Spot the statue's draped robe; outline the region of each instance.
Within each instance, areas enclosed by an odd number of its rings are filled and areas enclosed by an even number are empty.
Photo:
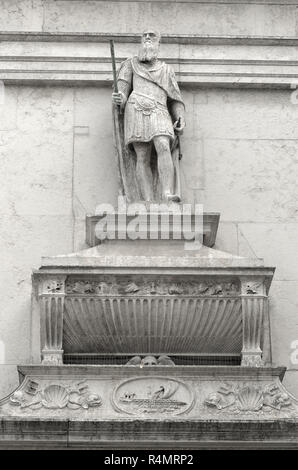
[[[142,199],[136,176],[136,155],[133,148],[132,142],[151,142],[156,135],[168,135],[172,145],[174,140],[173,120],[175,116],[171,112],[172,107],[179,103],[184,106],[183,102],[173,69],[167,64],[160,62],[153,70],[149,70],[135,57],[122,62],[118,74],[119,89],[123,90],[127,100],[124,112],[118,107],[113,107],[115,141],[118,159],[120,178],[120,194],[125,196],[128,202],[140,201]],[[156,150],[152,144],[151,163],[154,185],[153,192],[155,201],[161,201],[161,190],[158,179]]]

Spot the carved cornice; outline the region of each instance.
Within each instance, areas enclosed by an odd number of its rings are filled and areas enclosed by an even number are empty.
[[[298,81],[298,63],[295,52],[298,42],[298,37],[225,36],[181,35],[163,35],[162,59],[173,65],[179,82],[184,86],[212,86],[265,87],[274,88],[287,87]],[[132,34],[82,33],[1,32],[0,37],[0,78],[8,83],[44,82],[48,84],[70,84],[111,85],[112,75],[108,41],[112,38],[117,44],[117,63],[134,54],[139,37]]]
[[[76,260],[69,258],[69,263],[66,268],[65,261],[54,257],[48,258],[44,257],[42,268],[33,271],[33,278],[36,282],[40,282],[44,278],[65,275],[82,275],[87,278],[89,275],[118,274],[122,275],[135,274],[140,275],[144,274],[161,275],[169,275],[178,276],[181,280],[185,275],[208,276],[220,276],[224,279],[231,276],[236,276],[255,277],[264,276],[268,293],[273,276],[275,271],[275,267],[268,267],[252,265],[244,267],[236,264],[237,258],[234,265],[220,267],[215,265],[211,267],[201,259],[197,260],[190,257],[186,257],[180,261],[178,266],[171,265],[173,260],[169,257],[155,257],[150,264],[147,257],[125,256],[121,257],[122,265],[116,263],[114,266],[102,263],[111,261],[109,256],[104,259],[97,259],[97,266],[91,265],[91,260],[88,264],[88,258],[86,258],[84,267],[82,266],[77,256]],[[117,257],[112,260],[117,262]]]
[[[234,365],[230,366],[194,366],[177,366],[176,364],[174,373],[175,377],[191,377],[198,376],[206,378],[215,377],[219,380],[225,380],[240,379],[247,380],[252,377],[257,380],[260,376],[272,379],[273,377],[282,381],[286,371],[286,367],[271,367],[249,368]],[[46,372],[49,379],[53,376],[54,380],[58,375],[68,374],[89,377],[97,377],[100,375],[119,378],[127,376],[127,369],[120,365],[114,365],[112,368],[108,365],[95,366],[91,365],[52,365],[46,367]],[[45,368],[42,364],[29,365],[17,365],[18,372],[23,381],[26,375],[38,379],[44,372]],[[146,368],[132,367],[130,373],[134,376],[151,376],[150,368]],[[169,372],[169,366],[159,366],[158,371],[159,375],[167,375]]]
[[[296,46],[298,45],[298,37],[294,36],[283,36],[231,35],[221,35],[177,34],[163,34],[162,39],[162,44],[182,44],[213,45],[239,45]],[[115,42],[124,43],[140,43],[140,35],[129,33],[94,33],[90,32],[86,33],[60,32],[25,32],[13,31],[5,32],[0,32],[0,41],[49,42],[107,42],[112,38]]]

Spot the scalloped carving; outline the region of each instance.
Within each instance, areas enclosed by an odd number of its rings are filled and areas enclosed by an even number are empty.
[[[101,406],[102,402],[101,398],[96,393],[90,393],[88,385],[83,382],[67,385],[55,384],[51,384],[40,387],[38,383],[29,381],[23,390],[17,390],[10,396],[9,403],[14,406],[18,406],[22,409],[27,408],[34,409],[38,409],[43,407],[49,409],[65,409],[63,408],[77,409],[81,408],[86,409]],[[34,383],[34,388],[31,384]]]
[[[218,391],[209,395],[204,401],[204,405],[210,408],[224,412],[235,413],[251,413],[266,412],[264,413],[287,411],[296,411],[291,398],[286,392],[279,388],[275,382],[264,386],[260,386],[256,384],[244,384],[238,385],[234,384],[224,383],[218,390]]]

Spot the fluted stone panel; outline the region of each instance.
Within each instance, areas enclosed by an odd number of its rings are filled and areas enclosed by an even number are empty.
[[[45,326],[45,349],[62,349],[62,330],[63,316],[64,300],[64,296],[52,296],[42,296],[42,307],[44,318]]]
[[[107,353],[112,351],[119,353],[186,353],[190,354],[203,353],[240,353],[242,344],[242,331],[241,298],[219,297],[160,296],[126,297],[67,296],[65,300],[63,350],[68,353]]]

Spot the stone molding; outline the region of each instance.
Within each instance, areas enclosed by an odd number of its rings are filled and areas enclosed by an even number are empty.
[[[107,42],[111,39],[118,43],[140,43],[140,35],[126,33],[74,32],[38,32],[0,31],[0,42],[74,42],[94,42],[96,43]],[[231,35],[222,35],[178,34],[163,34],[162,39],[162,44],[180,44],[209,45],[240,45],[291,46],[298,46],[298,37],[294,36],[283,36]]]
[[[298,61],[296,57],[298,38],[292,37],[225,36],[176,35],[164,35],[161,58],[173,66],[180,84],[185,87],[205,86],[287,88],[298,81]],[[118,63],[135,53],[139,36],[128,34],[84,33],[27,33],[5,32],[0,34],[0,79],[7,83],[19,83],[42,82],[49,84],[87,84],[97,86],[109,86],[112,82],[112,75],[108,41],[112,38],[116,41],[116,54]]]

